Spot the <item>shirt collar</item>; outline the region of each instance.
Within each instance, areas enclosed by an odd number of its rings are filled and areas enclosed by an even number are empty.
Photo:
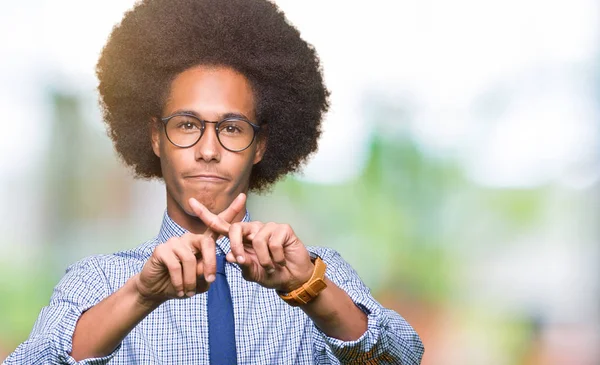
[[[166,210],[165,211],[162,223],[157,239],[159,244],[165,243],[169,239],[173,237],[180,237],[188,231],[182,227],[173,220],[169,216]],[[216,241],[217,253],[222,254],[227,254],[230,250],[230,242],[228,237],[224,236]],[[242,221],[243,222],[250,222],[250,216],[247,210]]]

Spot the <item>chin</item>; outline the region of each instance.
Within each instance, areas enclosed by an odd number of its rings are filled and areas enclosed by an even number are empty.
[[[201,203],[214,214],[218,214],[227,207],[219,206],[226,200],[225,193],[221,191],[216,191],[213,189],[201,189],[201,190],[190,192],[188,199],[192,197],[196,199]]]
[[[214,213],[214,211],[217,205],[217,201],[215,196],[214,195],[214,194],[201,193],[197,193],[192,195],[191,194],[190,198],[192,197],[199,201],[201,203],[212,212]]]

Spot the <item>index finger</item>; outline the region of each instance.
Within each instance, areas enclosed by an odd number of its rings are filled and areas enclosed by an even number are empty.
[[[198,218],[202,220],[207,227],[212,231],[219,234],[225,234],[228,232],[230,224],[224,220],[220,217],[211,212],[201,203],[194,198],[190,198],[189,203],[192,210]]]
[[[240,193],[224,211],[217,215],[226,221],[226,222],[231,223],[236,216],[241,212],[245,205],[246,199],[246,194]]]

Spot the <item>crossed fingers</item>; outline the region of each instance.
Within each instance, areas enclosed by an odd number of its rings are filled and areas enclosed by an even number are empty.
[[[276,270],[287,266],[286,248],[299,242],[290,226],[286,224],[251,222],[241,222],[231,223],[214,214],[197,201],[190,199],[190,205],[195,213],[212,231],[229,237],[231,250],[227,255],[228,262],[237,262],[248,280],[256,281],[262,284],[271,285],[282,279],[279,274],[275,277],[271,276]]]
[[[203,234],[194,234],[189,232],[180,237],[173,237],[164,245],[157,246],[156,256],[163,262],[168,271],[172,285],[179,297],[188,296],[192,296],[197,292],[206,291],[211,282],[215,281],[217,267],[215,241],[222,232],[222,228],[231,223],[244,207],[246,196],[241,193],[224,211],[217,215],[211,214],[212,223],[207,226],[207,231]],[[201,205],[198,201],[192,198],[190,202]],[[202,206],[209,213],[208,209]]]
[[[190,206],[194,212],[205,224],[215,240],[220,235],[226,235],[229,229],[231,223],[244,207],[246,199],[246,194],[241,193],[232,202],[227,209],[217,215],[211,212],[202,204],[194,198],[190,198],[189,202]]]

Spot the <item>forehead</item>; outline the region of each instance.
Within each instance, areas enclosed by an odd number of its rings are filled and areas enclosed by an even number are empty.
[[[222,66],[195,66],[177,75],[171,84],[170,91],[164,110],[166,116],[182,110],[192,110],[206,120],[217,119],[221,116],[230,113],[236,113],[241,114],[254,121],[255,117],[255,98],[250,82],[244,75],[231,68]]]

